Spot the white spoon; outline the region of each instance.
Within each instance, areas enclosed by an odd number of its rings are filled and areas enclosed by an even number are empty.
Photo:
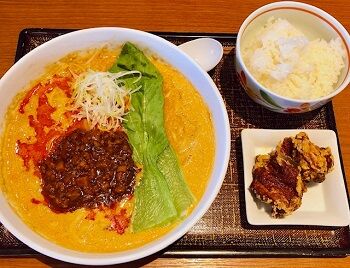
[[[214,39],[210,38],[200,38],[184,43],[178,46],[179,48],[197,62],[202,68],[204,70],[208,72],[212,69],[218,64],[221,59],[223,55],[223,48],[220,42]]]

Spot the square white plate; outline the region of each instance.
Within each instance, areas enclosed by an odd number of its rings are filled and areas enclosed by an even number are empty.
[[[241,134],[242,140],[244,171],[244,181],[245,193],[246,213],[249,224],[254,225],[306,225],[329,226],[347,226],[350,222],[350,213],[348,200],[341,167],[336,135],[334,131],[330,130],[316,130],[306,129],[284,130],[254,129],[244,129]],[[280,219],[275,219],[271,217],[271,206],[262,202],[254,197],[250,191],[249,187],[252,181],[252,171],[254,164],[256,155],[269,153],[277,146],[278,142],[289,136],[294,136],[301,131],[305,131],[312,142],[321,147],[330,147],[334,158],[334,168],[332,172],[326,175],[325,181],[321,183],[312,183],[307,186],[307,192],[303,193],[302,203],[300,207],[290,215]]]

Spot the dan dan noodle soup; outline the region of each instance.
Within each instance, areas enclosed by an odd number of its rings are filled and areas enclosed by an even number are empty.
[[[160,237],[180,223],[192,210],[203,195],[213,167],[215,140],[211,116],[205,103],[190,82],[179,72],[154,54],[143,52],[133,44],[128,42],[122,46],[107,46],[71,53],[47,67],[45,73],[15,97],[7,112],[4,130],[1,136],[1,188],[11,206],[27,225],[47,239],[64,247],[85,252],[111,252],[136,248]]]

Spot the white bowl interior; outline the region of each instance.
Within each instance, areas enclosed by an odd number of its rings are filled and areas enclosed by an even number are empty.
[[[215,130],[216,142],[216,149],[214,166],[211,177],[204,194],[197,206],[188,218],[169,233],[157,240],[137,249],[117,253],[95,254],[78,252],[61,247],[43,238],[23,223],[7,202],[5,196],[0,191],[0,201],[2,205],[0,212],[0,220],[15,236],[34,249],[51,257],[74,263],[93,265],[123,263],[144,257],[154,253],[164,248],[178,239],[188,231],[201,217],[209,207],[219,191],[227,169],[230,149],[230,133],[228,117],[223,100],[217,88],[211,78],[190,58],[174,45],[167,41],[151,34],[135,30],[120,28],[95,28],[75,32],[56,38],[33,50],[25,56],[6,73],[0,81],[0,133],[1,133],[7,108],[14,96],[44,71],[45,66],[57,60],[70,52],[98,46],[107,42],[121,44],[127,41],[133,42],[142,48],[152,51],[183,73],[193,84],[206,102],[211,113]]]
[[[264,8],[261,8],[261,11],[257,10],[255,16],[251,18],[240,39],[240,47],[243,48],[245,43],[255,38],[255,34],[259,28],[266,24],[267,21],[270,17],[286,19],[305,34],[309,40],[314,40],[318,38],[326,40],[328,42],[332,39],[339,37],[342,40],[343,46],[349,54],[349,35],[345,29],[339,29],[340,24],[333,18],[323,11],[309,5],[301,3],[286,1],[288,2],[280,2],[268,5]],[[348,65],[349,67],[349,59],[348,55],[345,59],[345,66],[342,70],[337,83],[334,87],[336,90],[345,80],[349,80]]]

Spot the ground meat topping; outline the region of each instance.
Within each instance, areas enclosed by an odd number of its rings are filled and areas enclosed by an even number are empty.
[[[103,131],[96,129],[88,130],[77,129],[63,138],[49,155],[43,160],[39,162],[39,168],[42,180],[42,193],[49,207],[56,212],[70,212],[82,207],[89,208],[96,208],[100,206],[112,207],[116,202],[133,193],[135,174],[137,169],[132,159],[132,151],[128,142],[127,136],[124,132],[118,131]]]

